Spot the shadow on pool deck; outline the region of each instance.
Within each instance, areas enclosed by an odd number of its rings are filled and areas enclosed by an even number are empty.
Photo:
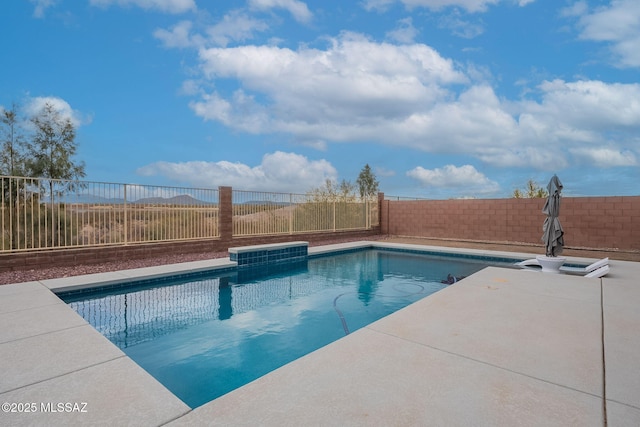
[[[28,413],[0,413],[0,424],[13,425],[191,425],[517,425],[640,426],[640,370],[636,369],[640,354],[640,286],[640,263],[612,260],[610,274],[601,280],[490,267],[195,410],[189,409],[50,292],[49,287],[74,285],[88,278],[79,277],[1,286],[0,296],[0,357],[3,361],[0,389],[2,403],[34,403],[39,411]],[[190,271],[224,263],[223,259],[163,267]],[[159,268],[99,274],[101,280],[158,272]],[[85,412],[51,412],[57,403],[86,403]]]

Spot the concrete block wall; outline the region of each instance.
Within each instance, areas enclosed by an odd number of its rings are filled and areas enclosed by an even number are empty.
[[[569,230],[563,226],[567,235],[571,231],[575,236],[575,240],[587,247],[605,247],[625,249],[640,250],[640,197],[586,197],[569,199],[570,203],[563,204],[562,209],[566,206],[566,213]]]
[[[462,240],[540,244],[545,215],[541,212],[546,199],[512,199],[431,200],[403,201],[383,200],[381,208],[381,229],[383,234]],[[565,232],[565,245],[570,247],[630,250],[640,250],[640,196],[625,197],[590,197],[578,198],[562,197],[561,202],[560,220]]]

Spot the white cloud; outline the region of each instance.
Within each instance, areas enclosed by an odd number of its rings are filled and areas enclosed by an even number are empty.
[[[485,12],[489,6],[495,5],[502,2],[507,3],[514,3],[520,6],[524,6],[536,0],[364,0],[363,7],[367,10],[379,10],[384,11],[392,4],[398,2],[402,3],[406,7],[410,9],[418,7],[422,7],[434,10],[439,10],[450,7],[458,7],[464,9],[468,12],[472,13],[479,12]]]
[[[234,79],[240,88],[231,93],[191,89],[201,95],[189,104],[194,112],[206,120],[217,121],[236,130],[256,134],[288,134],[294,142],[325,149],[327,143],[366,141],[413,148],[428,152],[463,153],[495,166],[508,167],[532,166],[543,171],[566,167],[580,151],[571,150],[580,147],[592,148],[622,141],[640,130],[640,84],[610,84],[599,81],[545,81],[528,95],[538,99],[513,102],[499,98],[487,84],[471,84],[469,77],[431,48],[423,44],[398,45],[373,42],[361,35],[346,33],[332,40],[326,49],[301,48],[294,50],[272,46],[248,46],[200,49],[201,70],[205,80]],[[597,158],[581,155],[581,161]],[[469,72],[477,79],[478,71]]]
[[[305,3],[297,0],[249,0],[250,7],[261,10],[267,10],[275,8],[279,8],[287,10],[293,16],[296,21],[304,23],[310,22],[312,20],[313,16]]]
[[[456,8],[452,13],[441,17],[438,24],[440,28],[444,28],[449,30],[456,36],[469,39],[479,36],[484,32],[484,26],[480,23],[474,23],[462,18],[461,14]]]
[[[201,89],[200,90],[200,85],[198,81],[194,80],[185,80],[182,84],[179,90],[179,93],[183,95],[191,96],[195,96],[199,94]]]
[[[35,5],[33,16],[36,18],[44,18],[46,10],[47,9],[53,6],[57,3],[57,0],[30,0],[31,3]]]
[[[640,2],[636,0],[612,0],[608,6],[599,7],[592,12],[581,16],[579,26],[581,30],[580,38],[588,40],[610,43],[611,50],[617,61],[617,65],[621,67],[640,67],[640,22]],[[585,11],[580,5],[575,13]]]
[[[534,104],[524,104],[524,110],[554,126],[562,125],[580,131],[591,132],[614,128],[625,129],[640,129],[640,84],[626,84],[616,83],[610,84],[599,81],[588,80],[572,82],[566,82],[560,79],[552,81],[545,81],[539,87],[542,93],[542,102]],[[559,132],[564,131],[560,127]]]
[[[413,25],[411,16],[398,21],[398,27],[394,30],[392,30],[386,33],[386,37],[391,40],[401,43],[406,44],[413,43],[415,38],[418,34],[418,31]]]
[[[90,0],[90,4],[94,6],[107,7],[114,5],[125,7],[136,6],[146,10],[157,10],[161,12],[173,14],[178,14],[197,10],[195,0]]]
[[[628,150],[621,151],[620,149],[604,147],[600,148],[594,147],[592,148],[577,148],[571,149],[572,153],[578,157],[582,157],[589,162],[599,167],[614,167],[637,166],[638,162],[634,153]]]
[[[376,10],[382,12],[386,11],[388,7],[396,2],[396,0],[364,0],[362,3],[363,8],[368,11]]]
[[[406,175],[417,180],[422,186],[430,188],[440,188],[457,189],[459,193],[470,194],[484,194],[497,193],[500,188],[496,182],[489,179],[483,174],[476,170],[475,166],[469,165],[465,165],[458,167],[451,165],[447,165],[442,168],[438,168],[430,170],[419,166],[407,172]]]
[[[222,21],[208,28],[206,32],[210,41],[217,46],[226,46],[233,41],[243,41],[253,39],[254,33],[268,30],[267,24],[262,21],[252,17],[241,11],[232,11],[223,17]]]
[[[161,29],[156,29],[153,33],[154,37],[162,41],[164,46],[168,48],[178,48],[197,47],[202,45],[204,39],[200,36],[191,34],[193,24],[189,21],[181,21],[169,30]]]
[[[479,155],[496,148],[505,149],[518,144],[518,125],[510,113],[506,110],[491,88],[483,85],[471,87],[454,100],[447,100],[440,102],[431,109],[415,113],[409,117],[397,126],[396,133],[405,128],[403,134],[408,138],[407,143],[412,146],[426,151],[445,152],[456,152],[474,155]]]
[[[317,139],[301,139],[295,141],[296,145],[298,145],[312,148],[319,151],[326,151],[328,147],[327,146],[327,142],[323,140]]]
[[[225,49],[224,48],[200,49],[201,69],[207,79],[232,78],[239,81],[243,89],[226,98],[220,93],[205,95],[202,100],[192,103],[195,112],[206,119],[217,120],[241,130],[291,133],[302,139],[349,140],[360,137],[369,137],[377,132],[378,124],[404,117],[431,105],[448,94],[440,85],[466,82],[466,77],[454,68],[452,61],[443,58],[430,47],[420,44],[398,46],[386,43],[378,44],[358,35],[347,33],[333,40],[326,50],[301,48],[296,51],[272,46],[246,46]],[[261,99],[269,99],[258,106],[251,93],[259,94]],[[257,114],[252,120],[247,114]]]
[[[211,162],[196,161],[176,163],[168,162],[157,162],[138,169],[137,173],[146,176],[161,175],[176,181],[187,183],[194,186],[210,188],[220,186],[231,186],[237,189],[304,193],[312,188],[323,185],[326,179],[337,180],[337,170],[327,160],[310,160],[306,157],[298,154],[277,151],[263,156],[261,164],[253,167],[240,163],[232,163],[227,161]]]
[[[631,153],[615,156],[609,151],[601,151],[602,146],[609,143],[612,138],[624,144],[640,131],[640,84],[609,84],[599,81],[585,81],[567,82],[560,80],[544,81],[538,88],[541,98],[540,102],[526,101],[514,105],[500,104],[504,111],[511,111],[517,118],[514,134],[513,144],[500,147],[483,146],[488,150],[479,153],[478,158],[493,165],[500,166],[532,166],[541,170],[552,170],[567,167],[571,162],[572,155],[581,161],[600,166],[607,161],[609,166],[621,166],[630,164]]]
[[[487,148],[477,155],[479,159],[488,164],[496,167],[527,168],[532,167],[537,170],[548,171],[560,170],[570,166],[565,154],[559,147],[554,147],[549,144],[540,144],[540,146],[522,146],[495,148]]]
[[[216,93],[208,94],[203,94],[200,102],[191,102],[190,106],[197,115],[202,117],[206,120],[211,120],[220,122],[230,127],[241,129],[245,132],[255,134],[272,131],[276,131],[276,129],[269,129],[269,114],[266,108],[255,102],[252,96],[248,95],[242,90],[235,91],[230,101],[225,99]]]
[[[391,177],[396,175],[396,173],[394,170],[390,169],[381,166],[377,166],[373,169],[375,169],[375,174],[380,177]]]
[[[195,32],[191,21],[182,21],[168,29],[159,28],[154,31],[153,36],[163,42],[164,47],[171,48],[204,48],[208,46],[220,46],[225,47],[233,42],[241,42],[255,38],[255,33],[268,30],[268,25],[262,21],[252,17],[240,10],[230,11],[219,22],[204,29],[206,35],[204,36]]]
[[[36,115],[42,110],[46,103],[51,104],[60,115],[63,120],[70,119],[72,124],[77,128],[80,126],[91,123],[92,117],[71,108],[70,104],[61,98],[53,97],[36,97],[26,99],[24,109],[27,116],[32,117]]]
[[[577,1],[571,5],[561,9],[560,15],[564,17],[578,17],[583,15],[588,12],[588,5],[586,1],[582,0],[581,1]]]

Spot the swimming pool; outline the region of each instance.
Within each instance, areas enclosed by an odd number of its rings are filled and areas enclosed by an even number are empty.
[[[116,289],[59,294],[67,303],[99,331],[192,408],[199,406],[445,287],[442,282],[449,275],[460,278],[471,274],[489,265],[511,266],[513,260],[442,257],[420,253],[370,249],[309,258],[304,261],[255,269],[216,271],[160,280],[133,283]]]

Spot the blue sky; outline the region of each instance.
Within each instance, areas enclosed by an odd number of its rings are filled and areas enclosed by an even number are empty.
[[[0,35],[4,41],[0,83],[0,106],[8,108],[16,101],[26,113],[50,101],[77,124],[78,159],[86,163],[87,180],[215,188],[224,184],[238,189],[303,193],[329,179],[355,181],[362,167],[369,163],[386,195],[434,198],[471,197],[508,197],[531,178],[544,187],[554,173],[564,182],[564,196],[640,195],[640,2],[636,0],[363,0],[352,2],[329,0],[10,0],[0,4]]]

